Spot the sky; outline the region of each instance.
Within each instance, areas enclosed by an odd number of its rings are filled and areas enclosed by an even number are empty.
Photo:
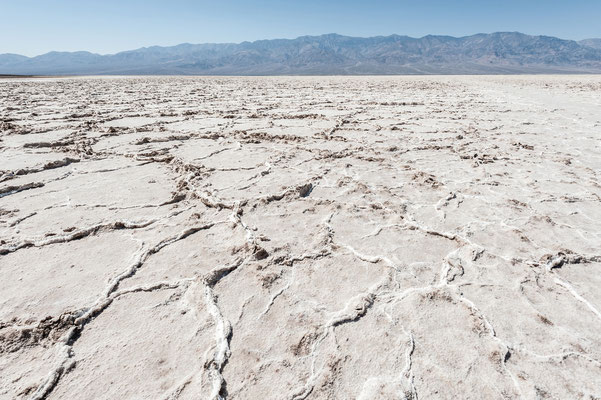
[[[153,45],[167,46],[182,43],[212,43],[235,42],[335,33],[353,36],[371,36],[396,34],[420,37],[429,34],[459,36],[500,31],[518,31],[529,34],[540,34],[569,39],[601,38],[601,0],[477,0],[376,0],[364,1],[316,0],[290,1],[260,0],[251,1],[231,0],[196,1],[188,0],[36,0],[0,0],[0,53],[14,53],[33,56],[52,51],[73,51],[84,50],[102,54],[106,54]]]

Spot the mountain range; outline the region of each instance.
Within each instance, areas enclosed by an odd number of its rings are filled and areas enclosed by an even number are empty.
[[[262,40],[251,42],[216,44],[183,44],[167,47],[153,46],[107,55],[101,55],[83,51],[75,52],[51,52],[34,57],[11,54],[0,54],[0,74],[51,75],[128,74],[203,75],[309,75],[418,74],[504,74],[527,73],[601,73],[601,39],[589,39],[580,41],[566,40],[548,36],[535,36],[514,32],[498,32],[460,37],[430,35],[419,38],[395,35],[364,38],[329,34],[317,36],[304,36],[293,39]]]

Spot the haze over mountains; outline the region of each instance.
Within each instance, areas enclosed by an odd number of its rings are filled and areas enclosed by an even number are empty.
[[[0,74],[57,75],[118,74],[260,75],[361,74],[470,74],[535,73],[601,73],[601,39],[589,39],[578,42],[547,36],[533,36],[515,32],[499,32],[490,34],[478,34],[459,38],[448,36],[427,36],[420,38],[395,35],[363,38],[329,34],[318,36],[305,36],[294,39],[263,40],[236,44],[184,44],[168,47],[155,46],[108,55],[101,55],[88,52],[51,52],[34,58],[13,54],[0,54]]]

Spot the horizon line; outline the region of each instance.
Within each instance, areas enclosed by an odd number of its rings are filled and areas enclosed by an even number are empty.
[[[185,45],[239,45],[247,43],[254,43],[266,41],[292,41],[304,38],[330,36],[339,36],[357,39],[385,38],[394,36],[418,40],[430,37],[442,37],[459,39],[482,35],[490,35],[508,33],[536,37],[541,37],[556,38],[561,40],[572,41],[577,43],[581,41],[601,38],[586,38],[578,40],[574,39],[566,39],[556,36],[541,34],[529,34],[518,31],[495,31],[493,32],[480,32],[468,35],[461,36],[457,36],[441,34],[429,34],[419,37],[397,34],[397,33],[368,36],[358,36],[346,35],[333,32],[314,35],[303,35],[290,38],[274,38],[251,40],[246,40],[238,42],[202,42],[198,43],[182,42],[171,45],[155,45],[145,46],[109,53],[99,53],[86,50],[75,50],[71,51],[51,50],[37,55],[29,56],[17,53],[0,53],[0,56],[5,55],[10,55],[24,57],[30,59],[53,53],[67,53],[71,54],[78,53],[86,53],[101,56],[109,56],[146,49],[155,48],[164,48],[175,47]]]

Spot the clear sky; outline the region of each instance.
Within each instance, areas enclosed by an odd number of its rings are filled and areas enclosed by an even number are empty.
[[[189,0],[0,0],[0,53],[16,53],[30,56],[37,55],[53,50],[64,51],[86,50],[103,54],[153,45],[173,45],[181,43],[234,42],[335,33],[354,36],[368,36],[398,34],[419,37],[429,34],[442,34],[458,36],[499,31],[518,31],[529,34],[541,34],[576,40],[601,36],[601,0],[406,0],[373,0],[367,1],[343,0],[256,0],[252,1],[232,0],[195,1]]]

